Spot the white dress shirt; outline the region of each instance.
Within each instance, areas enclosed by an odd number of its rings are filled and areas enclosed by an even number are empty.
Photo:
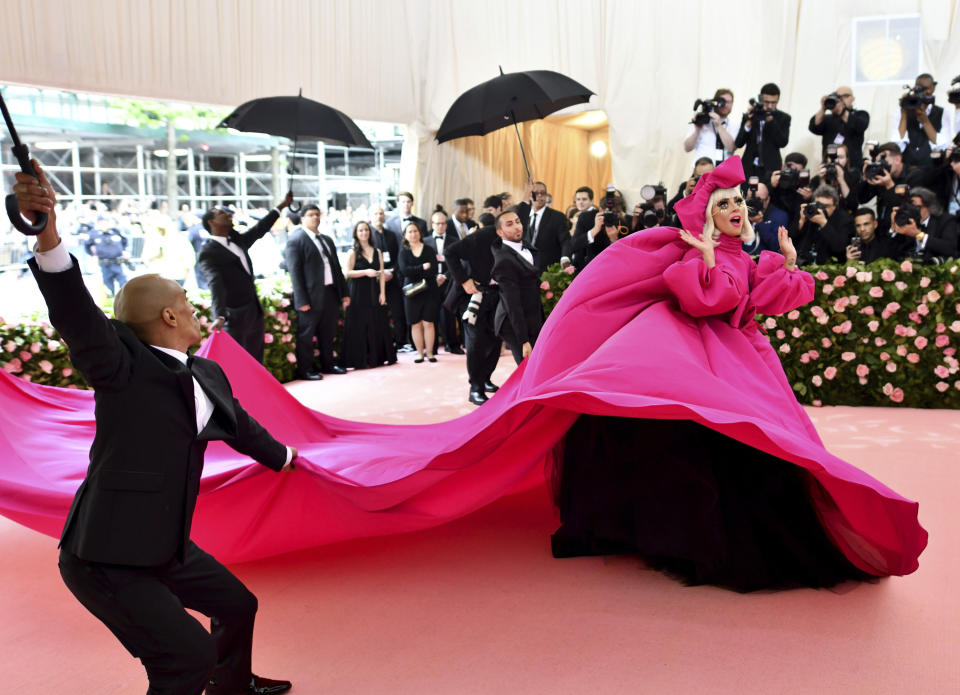
[[[334,283],[332,270],[330,261],[327,255],[327,250],[319,238],[319,231],[315,233],[304,227],[304,231],[317,248],[320,253],[324,266],[324,285],[333,285]]]
[[[245,270],[248,274],[252,275],[252,271],[247,262],[247,260],[243,251],[239,246],[229,240],[229,238],[215,235],[211,235],[211,238],[219,243],[239,258]]]
[[[951,137],[950,133],[952,116],[945,107],[941,122],[941,126],[937,134],[936,143],[930,143],[931,149],[944,149],[949,146]],[[899,106],[894,112],[889,123],[892,123],[891,141],[897,143],[902,153],[906,148],[909,143],[909,135],[906,131],[903,137],[900,136],[899,127],[901,113]],[[931,104],[926,107],[926,112],[928,117],[934,104]]]
[[[728,150],[721,144],[721,148],[717,148],[718,136],[712,119],[708,124],[699,129],[695,126],[690,130],[687,137],[699,130],[693,151],[694,161],[702,157],[707,157],[715,162],[724,160],[733,155],[733,150]],[[720,123],[730,135],[731,139],[735,139],[740,128],[739,118],[731,114],[721,120]]]
[[[515,242],[504,239],[503,243],[514,250],[532,265],[533,265],[533,257],[531,251],[523,246],[521,242]]]

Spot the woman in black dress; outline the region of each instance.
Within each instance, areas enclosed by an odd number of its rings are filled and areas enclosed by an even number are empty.
[[[410,222],[403,230],[403,247],[400,252],[398,262],[405,282],[404,299],[405,309],[414,344],[419,354],[416,363],[422,363],[426,359],[430,362],[438,361],[433,353],[435,342],[435,323],[439,314],[440,296],[436,281],[438,270],[436,251],[431,247],[423,244],[420,231],[416,224]],[[422,280],[424,287],[409,294],[408,288],[415,288]]]
[[[381,252],[372,245],[370,225],[363,220],[353,227],[353,247],[348,256],[344,274],[348,280],[350,303],[345,312],[342,358],[342,366],[362,369],[396,362],[396,352],[391,338],[386,307],[385,282]]]

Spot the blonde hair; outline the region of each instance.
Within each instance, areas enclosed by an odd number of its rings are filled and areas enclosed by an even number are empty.
[[[721,232],[717,230],[713,222],[712,211],[713,206],[722,198],[726,198],[730,199],[743,196],[739,188],[735,188],[719,189],[714,190],[707,202],[705,213],[705,220],[703,231],[705,236],[709,234],[711,239],[715,240],[719,238]],[[742,243],[752,243],[755,239],[755,233],[748,217],[749,213],[745,205],[740,236]]]

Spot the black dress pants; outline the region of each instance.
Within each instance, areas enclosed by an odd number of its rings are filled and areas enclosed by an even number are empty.
[[[385,284],[385,293],[388,307],[393,324],[393,337],[394,343],[397,349],[402,348],[407,342],[408,328],[405,316],[404,298],[400,284],[396,276]]]
[[[312,371],[314,358],[313,337],[317,338],[321,368],[324,372],[329,372],[335,364],[333,356],[333,345],[340,314],[340,299],[333,284],[324,287],[322,306],[311,305],[310,311],[297,311],[298,321],[296,352],[298,374],[302,376]]]
[[[495,287],[486,287],[484,291],[484,295],[479,309],[476,323],[472,326],[465,320],[463,324],[466,346],[466,363],[471,389],[483,392],[483,385],[490,380],[499,360],[502,341],[494,332],[494,317],[499,299],[499,294]]]
[[[237,308],[227,308],[224,330],[250,354],[262,364],[264,356],[264,339],[265,329],[263,309],[258,301],[245,306]]]
[[[190,541],[186,549],[184,563],[175,559],[158,567],[138,567],[88,562],[65,550],[61,550],[59,562],[61,576],[69,589],[84,607],[107,626],[129,652],[143,663],[149,679],[148,695],[199,695],[207,687],[207,693],[234,693],[243,691],[250,683],[253,628],[258,604],[256,597],[231,573],[214,558]],[[211,618],[210,633],[184,608],[198,611]]]

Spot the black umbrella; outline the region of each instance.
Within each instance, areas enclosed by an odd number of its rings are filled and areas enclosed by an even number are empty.
[[[284,96],[261,98],[246,102],[221,121],[218,127],[229,128],[246,132],[256,132],[293,139],[295,153],[297,140],[322,141],[331,145],[352,146],[374,149],[372,145],[354,121],[344,113],[327,105],[302,97],[302,89],[298,96]],[[291,163],[287,173],[292,175],[295,171]]]
[[[501,67],[501,75],[470,89],[457,98],[444,117],[436,137],[440,143],[471,135],[481,135],[514,124],[529,179],[530,174],[517,122],[540,119],[552,113],[575,104],[588,102],[593,92],[574,80],[554,71],[539,70],[504,74]]]

